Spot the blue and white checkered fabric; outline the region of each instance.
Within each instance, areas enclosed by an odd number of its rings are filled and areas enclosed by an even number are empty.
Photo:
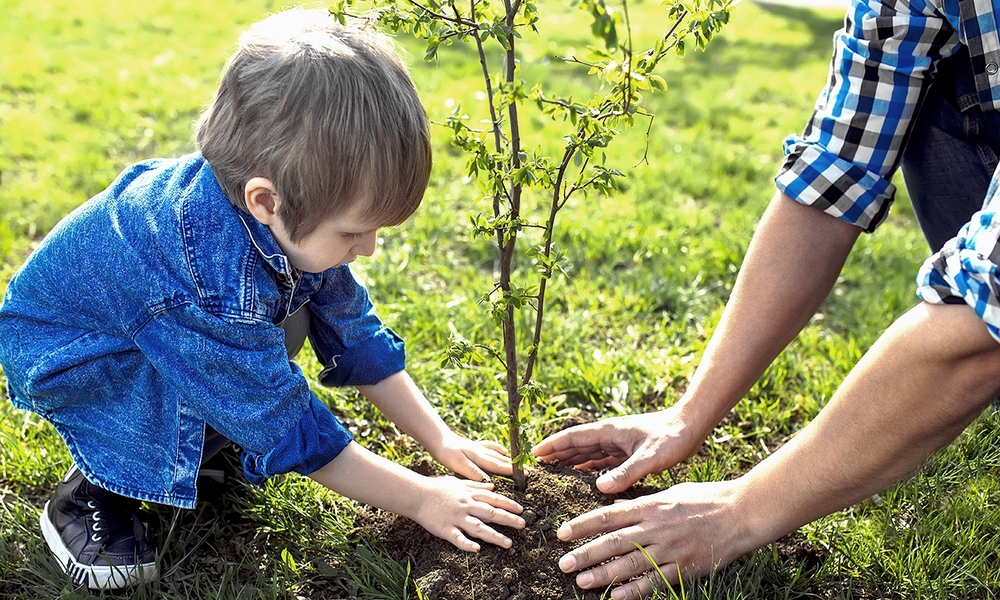
[[[901,151],[920,102],[940,60],[953,54],[965,44],[970,51],[980,103],[985,111],[1000,109],[1000,39],[998,35],[995,9],[1000,3],[983,0],[854,0],[845,19],[845,27],[834,36],[834,51],[828,83],[816,103],[815,110],[802,135],[790,136],[784,144],[786,159],[775,180],[779,191],[804,204],[812,205],[871,232],[883,221],[896,191],[890,179],[899,165]]]
[[[1000,280],[998,276],[1000,261],[1000,169],[994,173],[983,210],[974,214],[969,222],[938,252],[925,261],[917,276],[917,294],[925,301],[938,304],[947,303],[967,303],[985,321],[992,336],[1000,342]]]

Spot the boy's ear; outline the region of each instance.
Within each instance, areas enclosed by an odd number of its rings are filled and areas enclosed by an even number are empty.
[[[270,225],[275,222],[281,201],[274,185],[269,179],[261,177],[253,177],[245,184],[244,197],[245,205],[254,218],[264,225]]]

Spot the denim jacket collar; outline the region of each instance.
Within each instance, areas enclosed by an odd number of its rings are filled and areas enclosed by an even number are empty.
[[[240,217],[252,243],[263,259],[277,274],[279,281],[293,281],[296,277],[296,272],[274,239],[269,229],[246,212],[238,211]]]

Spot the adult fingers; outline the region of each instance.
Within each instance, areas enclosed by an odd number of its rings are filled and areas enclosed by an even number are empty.
[[[559,464],[574,467],[581,470],[598,471],[616,467],[622,463],[624,459],[617,455],[600,452],[595,454],[579,457],[579,460],[569,461],[559,461]]]
[[[636,499],[599,508],[583,514],[563,523],[557,530],[557,537],[563,541],[568,541],[601,534],[631,526],[641,522],[640,505],[641,499]]]
[[[619,463],[597,478],[597,488],[606,494],[615,494],[625,491],[641,479],[651,473],[659,473],[671,467],[684,458],[684,454],[680,446],[676,445],[673,438],[645,439]]]
[[[548,462],[557,462],[560,464],[574,466],[580,466],[591,461],[601,461],[609,457],[615,457],[619,463],[627,457],[625,453],[614,447],[607,448],[600,445],[592,445],[588,446],[576,447],[551,453],[541,460]]]
[[[676,566],[672,564],[660,565],[660,571],[664,577],[668,577],[668,582],[664,581],[660,574],[652,571],[643,576],[630,581],[617,587],[612,590],[611,595],[612,600],[636,600],[648,598],[656,591],[664,591],[670,585],[676,583],[671,581],[668,573],[676,573]]]
[[[633,550],[625,553],[612,560],[577,575],[576,579],[577,585],[584,589],[600,588],[622,581],[627,582],[638,576],[646,573],[655,567],[655,563],[651,562],[648,556],[633,545]]]
[[[645,470],[649,461],[633,456],[614,466],[598,477],[595,483],[598,489],[605,494],[614,494],[626,490],[651,471]]]
[[[571,427],[556,433],[544,439],[537,445],[533,449],[535,456],[546,461],[555,460],[560,452],[566,455],[577,449],[591,447],[599,448],[602,440],[605,436],[602,431],[604,427],[603,422],[597,422]]]
[[[593,569],[589,578],[596,578],[597,584],[623,581],[648,569],[649,565],[643,560],[639,560],[643,554],[633,555],[637,550],[635,544],[640,542],[639,537],[643,533],[639,527],[626,527],[603,535],[576,548],[561,557],[558,563],[561,570],[565,572],[578,571],[616,557],[624,562],[616,566],[611,570],[619,577],[605,580],[607,569]],[[602,577],[596,577],[595,572]]]

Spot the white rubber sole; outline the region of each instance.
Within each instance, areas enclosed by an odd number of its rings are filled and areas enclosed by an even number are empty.
[[[47,501],[38,520],[45,540],[49,548],[56,557],[63,570],[71,575],[74,582],[78,584],[86,584],[89,589],[119,589],[136,586],[140,583],[155,580],[158,576],[158,568],[155,562],[126,566],[95,566],[78,563],[63,542],[60,535],[47,517],[48,503]]]

